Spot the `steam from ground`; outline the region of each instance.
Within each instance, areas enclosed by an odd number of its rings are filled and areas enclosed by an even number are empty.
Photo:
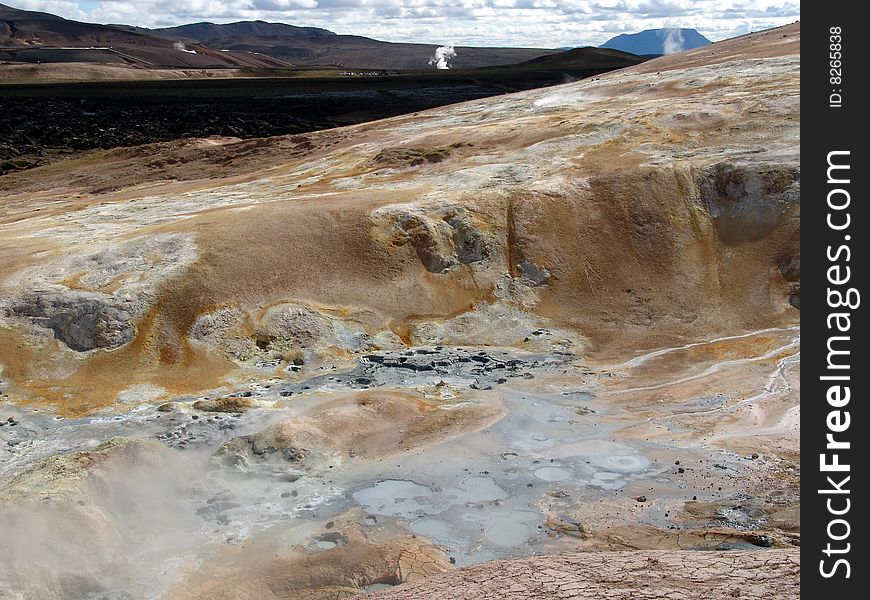
[[[42,600],[85,598],[160,597],[168,588],[176,576],[173,560],[190,552],[203,542],[206,528],[194,511],[190,481],[203,470],[204,457],[191,458],[168,463],[133,465],[112,465],[98,477],[82,476],[86,484],[61,486],[57,501],[50,504],[30,503],[0,506],[0,563],[0,598],[4,598],[4,590],[23,590]]]
[[[434,65],[437,69],[442,70],[450,69],[450,60],[456,57],[457,54],[452,44],[448,44],[437,48],[433,57],[429,59],[428,64],[430,65]]]
[[[134,599],[153,600],[171,598],[170,591],[188,568],[214,549],[246,535],[252,527],[271,522],[271,512],[262,510],[264,499],[274,498],[288,485],[266,473],[263,477],[254,477],[216,462],[211,455],[228,438],[258,431],[287,417],[283,410],[251,418],[206,447],[179,452],[146,439],[128,442],[119,441],[116,446],[75,459],[76,454],[55,456],[28,467],[7,481],[0,475],[0,600],[107,600]],[[74,434],[64,440],[75,447],[83,440]]]
[[[679,52],[684,49],[685,41],[683,36],[682,29],[668,29],[663,45],[664,54],[671,54]]]
[[[194,54],[196,54],[196,50],[188,50],[184,42],[178,41],[173,44],[173,48],[177,51]]]

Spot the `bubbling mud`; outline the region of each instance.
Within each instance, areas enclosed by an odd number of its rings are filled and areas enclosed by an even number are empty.
[[[229,395],[175,398],[172,402],[81,418],[60,418],[45,408],[2,406],[0,473],[7,479],[0,492],[15,490],[22,477],[44,481],[45,460],[72,452],[98,452],[105,440],[121,437],[156,441],[175,457],[161,469],[161,478],[179,485],[154,487],[152,502],[172,508],[171,518],[149,520],[147,511],[104,508],[124,540],[137,542],[136,563],[119,570],[124,580],[109,575],[87,583],[96,589],[142,593],[144,597],[163,598],[192,565],[209,561],[220,546],[245,547],[280,531],[281,547],[303,553],[343,552],[359,534],[370,540],[403,530],[441,548],[456,566],[574,546],[597,526],[636,521],[661,530],[719,524],[741,529],[769,526],[763,510],[750,519],[740,503],[726,500],[742,494],[740,480],[762,464],[708,445],[703,434],[686,444],[684,432],[712,412],[734,416],[747,406],[764,405],[791,392],[789,385],[771,386],[770,381],[788,382],[799,331],[786,329],[756,334],[765,341],[755,355],[709,362],[697,378],[684,373],[699,368],[694,362],[675,369],[672,361],[695,346],[657,351],[618,366],[618,370],[591,366],[575,355],[525,352],[511,349],[434,346],[366,354],[349,366],[298,373],[292,380],[253,382]],[[385,447],[372,454],[362,447],[330,446],[334,433],[324,429],[323,438],[292,437],[292,446],[270,448],[261,433],[284,423],[310,423],[324,428],[345,410],[389,410],[406,436],[426,421],[402,415],[403,405],[450,419],[465,409],[490,402],[496,397],[503,415],[473,424],[448,437],[434,437],[422,445]],[[669,372],[655,385],[675,395],[660,410],[632,408],[633,370],[653,367],[658,360]],[[675,522],[670,515],[693,498],[725,502],[705,521]],[[735,396],[719,377],[748,365],[757,369],[757,388]],[[225,448],[250,437],[253,455],[241,464],[227,459]],[[11,545],[28,532],[12,524],[0,534]],[[105,475],[119,489],[137,470]],[[639,517],[623,514],[630,506],[650,506]],[[342,515],[361,511],[348,525],[334,525]],[[611,507],[594,517],[585,507],[596,505]],[[780,336],[775,350],[767,350],[769,334]],[[726,341],[712,340],[704,349],[709,353]],[[394,394],[386,404],[377,404],[378,394]],[[147,488],[154,475],[149,471],[139,484]],[[395,582],[364,585],[364,592]],[[347,405],[347,393],[362,398]],[[656,435],[644,435],[645,428],[655,426]],[[697,383],[710,381],[701,394]]]

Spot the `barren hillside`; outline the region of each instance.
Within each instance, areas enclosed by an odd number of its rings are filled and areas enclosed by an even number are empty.
[[[255,329],[267,307],[292,300],[328,314],[350,314],[372,335],[384,331],[407,340],[418,321],[456,316],[483,302],[507,301],[586,337],[584,355],[617,355],[671,341],[796,322],[795,287],[783,273],[798,253],[798,126],[796,33],[790,29],[761,33],[751,54],[730,62],[726,43],[653,64],[584,82],[461,105],[359,126],[288,138],[240,142],[229,140],[175,143],[135,151],[120,150],[4,178],[2,249],[7,328],[3,354],[7,377],[33,396],[80,411],[112,402],[112,393],[134,383],[159,383],[178,392],[209,388],[240,367],[221,353],[190,342],[191,327],[217,310],[230,307],[241,315],[229,334],[256,356]],[[76,305],[96,306],[107,316],[89,326],[76,322]],[[139,185],[137,172],[157,162],[166,181]],[[54,324],[53,314],[73,310],[72,321]],[[533,281],[523,269],[544,273]],[[93,387],[104,375],[114,383]]]

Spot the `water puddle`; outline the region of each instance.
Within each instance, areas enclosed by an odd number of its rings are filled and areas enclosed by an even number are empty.
[[[573,474],[570,470],[560,467],[549,466],[536,469],[534,472],[535,477],[544,481],[552,482],[555,481],[561,481],[570,478]]]
[[[422,536],[442,544],[450,543],[455,536],[451,524],[443,520],[434,518],[422,518],[412,522],[410,526],[411,531],[418,535]]]
[[[536,530],[534,524],[541,519],[538,513],[530,511],[511,511],[508,515],[492,519],[491,524],[485,531],[486,538],[493,544],[500,547],[515,547],[525,544]]]
[[[431,499],[432,491],[429,487],[418,484],[412,481],[398,480],[386,480],[379,482],[368,488],[353,493],[352,496],[354,500],[371,513],[396,517],[411,517],[417,514]]]

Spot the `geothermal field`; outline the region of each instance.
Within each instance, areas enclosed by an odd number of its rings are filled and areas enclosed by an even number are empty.
[[[799,582],[800,265],[799,24],[732,39],[570,83],[485,98],[354,125],[284,136],[244,139],[230,134],[81,152],[0,178],[0,599],[326,600],[364,593],[383,599],[512,598],[664,598],[793,599]]]

